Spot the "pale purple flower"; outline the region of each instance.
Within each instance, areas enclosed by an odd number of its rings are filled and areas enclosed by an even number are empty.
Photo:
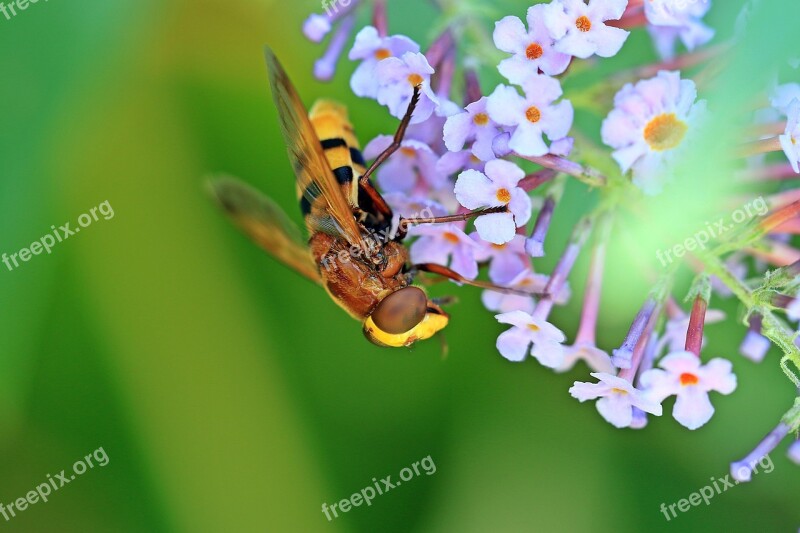
[[[756,313],[752,313],[748,319],[749,326],[745,337],[740,345],[739,350],[740,354],[756,363],[762,362],[769,351],[771,347],[771,341],[762,334],[762,318],[760,314]]]
[[[556,155],[562,157],[568,157],[571,153],[574,146],[574,137],[564,137],[564,138],[553,141],[550,146],[550,154]]]
[[[395,215],[401,215],[407,218],[418,216],[443,216],[448,214],[447,209],[441,204],[430,199],[425,196],[411,196],[401,192],[385,192],[383,195],[384,199],[391,208]],[[413,226],[408,229],[413,230]]]
[[[664,181],[675,161],[687,146],[686,139],[691,136],[705,112],[706,106],[705,101],[696,102],[697,91],[693,80],[680,80],[680,73],[661,71],[656,77],[626,85],[615,95],[615,107],[603,122],[602,137],[604,143],[615,149],[612,155],[619,165],[623,173],[633,170],[633,182],[647,194],[657,194],[662,190]]]
[[[506,244],[494,244],[485,241],[474,231],[470,236],[477,242],[478,246],[475,252],[476,259],[480,262],[489,262],[488,277],[496,284],[506,284],[530,267],[530,262],[525,253],[524,247],[525,239],[524,235],[517,234]]]
[[[792,300],[786,308],[786,314],[789,319],[796,322],[800,320],[800,291]]]
[[[775,86],[770,93],[769,97],[771,106],[784,115],[788,115],[790,106],[793,100],[797,99],[800,100],[800,83],[788,83]]]
[[[572,105],[567,99],[555,104],[554,103],[562,94],[561,84],[556,79],[542,75],[529,79],[524,87],[525,97],[521,96],[515,88],[500,84],[488,98],[487,109],[490,116],[496,123],[515,128],[508,142],[509,148],[524,156],[541,156],[547,154],[550,150],[543,138],[545,134],[551,142],[565,138],[572,125],[574,113]]]
[[[762,362],[771,347],[771,341],[758,332],[749,329],[739,348],[740,354],[756,363]]]
[[[714,35],[714,30],[709,27],[701,21],[712,5],[710,0],[649,0],[644,2],[645,14],[649,23],[648,29],[653,39],[657,50],[663,58],[668,59],[674,57],[676,40],[680,39],[689,51],[710,41]]]
[[[475,242],[467,236],[459,225],[454,223],[444,224],[426,224],[417,226],[413,234],[419,237],[410,247],[410,257],[413,264],[432,263],[447,266],[467,279],[474,279],[478,273],[478,267],[474,255],[474,251],[477,246]]]
[[[739,461],[735,461],[730,464],[731,477],[737,482],[741,483],[751,481],[753,472],[760,466],[764,468],[764,472],[770,472],[775,467],[769,455],[776,448],[792,429],[788,423],[781,421],[778,425],[767,434],[756,446],[752,451]],[[767,464],[763,463],[764,459],[768,460]]]
[[[422,122],[409,124],[406,134],[408,137],[413,138],[425,143],[435,152],[442,155],[448,151],[443,140],[443,129],[448,117],[462,111],[462,108],[456,104],[440,96],[439,99],[439,105],[431,116]]]
[[[550,368],[554,368],[560,365],[563,358],[563,343],[565,339],[563,332],[545,320],[532,317],[531,314],[520,311],[514,311],[494,316],[501,324],[511,324],[512,328],[504,332],[498,337],[496,345],[501,355],[510,361],[517,362],[524,360],[528,352],[543,365]]]
[[[303,34],[311,41],[317,43],[321,42],[330,31],[332,27],[330,19],[327,16],[315,13],[310,15],[303,23]]]
[[[596,54],[601,57],[612,57],[618,53],[630,32],[603,24],[608,20],[617,20],[621,18],[628,4],[628,0],[590,0],[588,5],[582,0],[554,0],[544,8],[544,22],[551,35],[556,39],[555,50],[584,59]]]
[[[509,212],[501,213],[494,213],[478,217],[475,221],[475,228],[482,239],[495,244],[503,244],[513,239],[517,228],[527,223],[531,214],[531,201],[528,195],[517,183],[526,175],[520,168],[513,163],[503,160],[492,160],[485,164],[485,174],[474,170],[467,170],[461,173],[456,182],[454,192],[460,204],[469,209],[476,209],[487,207],[507,206]]]
[[[545,4],[537,4],[529,8],[527,12],[527,31],[521,19],[514,16],[507,16],[495,24],[493,39],[496,47],[502,51],[513,54],[513,57],[502,60],[498,66],[498,71],[512,83],[521,84],[529,77],[536,74],[540,71],[548,75],[557,75],[563,73],[570,64],[571,58],[569,54],[562,53],[553,49],[554,40],[544,23]]]
[[[401,147],[381,165],[377,171],[377,180],[382,190],[389,192],[403,192],[408,193],[416,190],[439,189],[448,184],[446,175],[440,173],[437,169],[438,156],[425,144],[413,139],[407,139],[401,142]],[[364,149],[364,157],[368,160],[374,158],[390,145],[392,141],[392,136],[386,135],[380,135],[367,143]]]
[[[732,372],[732,364],[724,359],[716,358],[703,365],[699,357],[691,352],[677,351],[669,354],[659,361],[660,369],[653,369],[641,374],[641,384],[649,396],[660,403],[669,396],[673,395],[677,397],[673,411],[674,418],[682,425],[692,430],[699,428],[709,421],[715,410],[709,401],[708,392],[714,391],[727,395],[734,391],[737,385],[736,377]]]
[[[451,176],[457,174],[466,169],[480,171],[484,171],[485,163],[478,158],[469,150],[462,150],[453,152],[447,152],[440,157],[436,165],[437,171],[444,176]]]
[[[596,372],[607,373],[612,373],[617,370],[612,363],[611,358],[607,352],[597,347],[594,343],[588,342],[575,343],[574,345],[564,347],[564,362],[555,370],[558,372],[565,372],[573,368],[576,363],[580,360],[584,360],[591,370]]]
[[[796,173],[800,173],[800,146],[797,145],[800,141],[800,99],[795,99],[790,104],[788,110],[788,119],[785,133],[779,137],[780,143],[793,169]]]
[[[597,399],[596,408],[606,421],[618,428],[623,428],[631,425],[634,407],[657,416],[661,416],[662,410],[660,403],[649,398],[641,391],[637,389],[627,380],[608,373],[597,372],[589,374],[600,381],[598,383],[578,382],[576,381],[569,391],[572,396],[581,402]]]
[[[481,160],[488,161],[495,157],[492,147],[493,140],[499,133],[498,126],[490,117],[486,109],[487,105],[487,98],[483,97],[476,101],[466,106],[465,111],[457,113],[448,117],[444,125],[443,134],[444,141],[448,150],[455,152],[462,150],[465,144],[470,140],[474,141],[471,148],[472,153]]]
[[[503,293],[486,289],[482,294],[482,302],[488,310],[501,313],[505,313],[513,311],[523,311],[532,315],[537,301],[533,296],[526,296],[517,294]],[[508,287],[534,293],[540,293],[544,291],[550,279],[547,275],[534,273],[528,268],[524,268],[520,273],[503,285]],[[567,303],[571,294],[569,286],[565,284],[556,295],[555,302],[562,305]]]
[[[372,26],[366,26],[357,34],[352,48],[349,53],[349,60],[363,60],[353,73],[349,84],[356,95],[362,97],[377,98],[378,82],[375,72],[376,67],[379,62],[389,57],[399,57],[408,52],[419,53],[419,45],[407,37],[400,35],[380,37],[376,28]]]
[[[419,123],[429,118],[439,104],[439,100],[430,87],[430,75],[435,72],[422,53],[406,52],[400,57],[389,57],[379,62],[375,68],[375,74],[378,84],[376,95],[377,101],[382,105],[386,105],[392,115],[397,118],[402,118],[406,112],[415,86],[421,85],[421,91],[420,98],[410,123]]]
[[[800,465],[800,440],[795,440],[790,446],[788,450],[788,456],[795,464]]]
[[[329,41],[328,46],[322,57],[315,61],[313,69],[314,76],[318,79],[324,81],[328,81],[332,79],[335,73],[339,59],[345,47],[355,23],[355,15],[350,15],[343,18]]]
[[[421,195],[410,195],[400,192],[385,192],[382,196],[393,211],[392,229],[399,228],[400,217],[411,218],[424,218],[436,216],[443,216],[448,214],[448,210],[441,204],[426,197]],[[408,236],[414,236],[418,226],[413,225],[408,228]]]

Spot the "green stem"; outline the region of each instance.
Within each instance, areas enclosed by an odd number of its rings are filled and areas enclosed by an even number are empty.
[[[702,260],[708,273],[717,276],[739,299],[748,308],[745,320],[754,312],[758,312],[762,317],[762,334],[780,348],[784,354],[780,364],[783,371],[799,390],[800,388],[800,380],[795,372],[789,366],[789,361],[793,364],[795,369],[800,370],[800,349],[794,343],[795,335],[785,322],[775,315],[770,307],[762,305],[747,286],[732,274],[720,259],[708,253],[702,253],[697,256]],[[800,396],[793,407],[784,416],[784,421],[796,432],[800,426]]]

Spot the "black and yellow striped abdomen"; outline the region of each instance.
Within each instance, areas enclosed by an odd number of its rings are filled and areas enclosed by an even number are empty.
[[[320,100],[314,104],[309,113],[309,118],[336,179],[342,189],[342,193],[351,207],[358,208],[358,179],[365,171],[365,163],[362,155],[345,107],[338,103],[328,100]],[[305,190],[297,190],[302,214],[306,217],[313,213],[315,217],[324,216],[326,207],[324,200],[320,200],[320,190],[318,184],[311,182]]]

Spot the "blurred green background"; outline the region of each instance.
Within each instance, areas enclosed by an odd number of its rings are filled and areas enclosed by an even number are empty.
[[[709,327],[707,355],[731,356],[740,385],[734,396],[713,398],[718,413],[706,428],[689,433],[666,414],[642,431],[615,430],[588,404],[577,403],[566,391],[575,379],[586,379],[585,367],[557,376],[533,362],[509,364],[496,353],[493,342],[502,329],[481,306],[479,290],[436,288],[460,294],[448,332],[450,356],[443,360],[435,340],[408,350],[382,350],[367,344],[355,324],[318,289],[266,256],[222,218],[202,192],[203,176],[220,170],[243,177],[283,204],[296,220],[293,184],[266,81],[261,47],[268,42],[278,53],[308,104],[321,95],[346,101],[362,142],[394,128],[394,121],[373,102],[356,99],[348,90],[350,63],[327,86],[311,78],[312,62],[323,50],[303,39],[299,25],[319,3],[254,0],[56,0],[34,4],[10,21],[0,18],[0,161],[0,252],[14,253],[49,231],[108,199],[116,214],[11,272],[0,267],[0,502],[8,504],[102,445],[111,460],[6,522],[0,518],[0,530],[33,531],[737,531],[794,531],[800,522],[800,471],[784,456],[785,444],[773,454],[774,470],[668,522],[658,509],[727,474],[729,462],[744,455],[778,420],[795,396],[774,351],[758,366],[736,353],[743,331],[733,302],[713,304],[728,310],[731,321]],[[618,346],[649,286],[622,242],[612,252],[598,342],[606,348]],[[320,506],[336,502],[430,454],[438,469],[328,523]],[[571,183],[555,221],[543,272],[550,269],[580,211],[596,200],[582,185]],[[417,1],[390,4],[390,29],[429,43],[430,36],[419,23],[433,9]],[[650,38],[639,29],[618,58],[604,63],[597,75],[654,60]],[[572,336],[581,298],[577,297],[552,320]],[[730,27],[738,7],[718,5],[707,20]],[[733,61],[744,66],[737,83],[745,84],[763,49]],[[497,13],[522,16],[529,3],[498,3]],[[581,296],[587,257],[582,258],[571,281],[576,295]],[[796,43],[796,32],[769,31],[774,46]],[[597,130],[600,118],[578,115],[578,123]],[[773,2],[782,16],[794,2]],[[778,16],[781,25],[798,19]]]

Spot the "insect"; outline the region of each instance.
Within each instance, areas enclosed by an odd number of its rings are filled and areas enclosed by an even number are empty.
[[[412,283],[419,272],[429,272],[469,285],[506,292],[531,294],[465,278],[448,268],[433,264],[409,265],[409,252],[402,242],[410,225],[460,221],[485,214],[503,211],[505,207],[484,209],[452,216],[401,218],[393,225],[393,212],[371,182],[370,177],[377,167],[399,148],[419,97],[420,87],[415,87],[407,110],[389,147],[367,169],[344,105],[321,99],[307,112],[293,85],[271,49],[265,48],[270,83],[290,161],[296,176],[298,200],[309,235],[308,241],[276,203],[238,180],[228,177],[215,179],[210,184],[212,194],[231,219],[260,246],[286,265],[324,288],[335,302],[362,325],[364,335],[376,345],[394,347],[406,346],[433,336],[448,324],[449,316],[441,307],[441,301],[429,298],[423,288]]]

